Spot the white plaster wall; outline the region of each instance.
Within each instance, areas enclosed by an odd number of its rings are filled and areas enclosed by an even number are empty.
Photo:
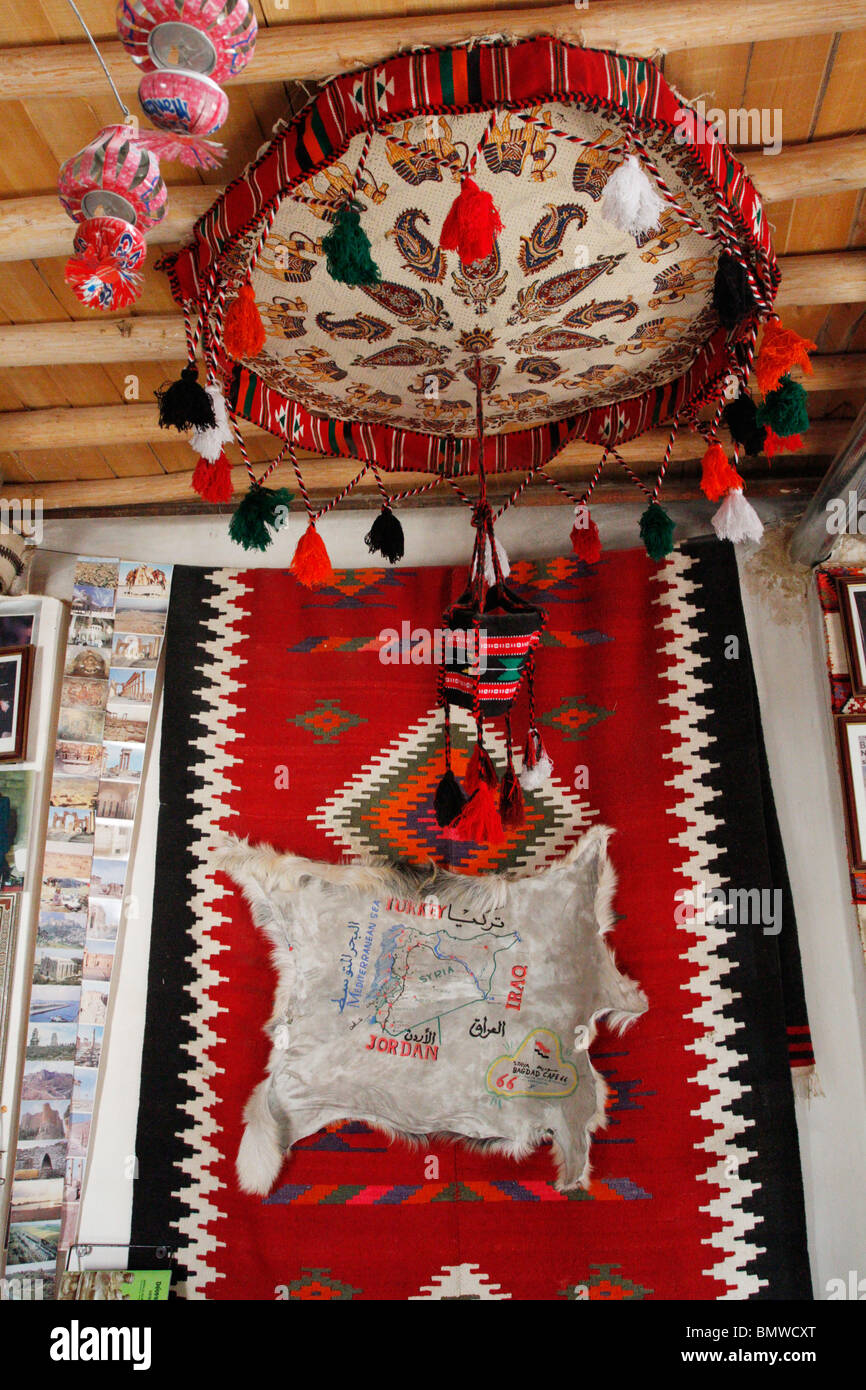
[[[824,1096],[797,1104],[815,1294],[824,1298],[829,1278],[866,1277],[866,974],[847,880],[841,800],[829,720],[818,610],[799,614],[799,622],[780,625],[765,586],[743,592],[761,702],[768,754],[798,916],[808,1004]],[[143,1029],[158,803],[158,743],[145,774],[137,855],[129,888],[139,907],[130,920],[113,991],[114,1020],[82,1214],[81,1241],[126,1242],[132,1189],[127,1159],[134,1151],[138,1072]],[[68,599],[75,554],[206,565],[242,565],[248,558],[228,540],[225,517],[46,521],[43,549],[33,568],[33,588]],[[464,508],[402,513],[408,561],[413,564],[466,564],[470,546],[469,514]],[[508,513],[498,531],[513,559],[566,553],[570,508],[526,506]],[[321,528],[334,564],[360,567],[370,561],[363,539],[374,514],[345,512],[327,519]],[[638,508],[617,505],[597,509],[606,548],[636,543]],[[301,529],[302,519],[293,516],[285,534],[257,563],[286,567]],[[706,508],[672,507],[680,538],[706,528]],[[109,1268],[123,1252],[107,1248],[95,1251],[91,1262]]]

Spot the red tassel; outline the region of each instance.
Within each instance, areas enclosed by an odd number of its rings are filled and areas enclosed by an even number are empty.
[[[815,343],[784,327],[776,320],[771,320],[765,326],[760,350],[754,364],[754,372],[761,393],[764,398],[779,387],[781,380],[794,366],[798,366],[811,375],[813,370],[808,354],[816,349]]]
[[[251,283],[246,283],[228,309],[225,318],[223,330],[223,345],[227,353],[236,360],[255,357],[262,351],[266,338],[264,326],[256,303],[253,289]]]
[[[470,842],[478,845],[502,843],[505,837],[503,826],[494,792],[488,784],[482,781],[459,815],[443,832],[443,838],[452,841]]]
[[[703,457],[701,487],[707,497],[713,501],[718,501],[733,489],[743,489],[744,485],[741,476],[729,461],[722,445],[715,441],[708,448]]]
[[[508,829],[514,829],[523,826],[525,821],[525,810],[523,794],[520,784],[513,767],[509,766],[502,780],[500,791],[499,810],[503,826]]]
[[[601,557],[602,549],[598,527],[591,517],[588,508],[584,506],[575,509],[575,521],[570,534],[571,543],[575,556],[580,560],[590,564],[598,563]]]
[[[767,426],[763,449],[766,458],[771,458],[778,452],[793,452],[802,448],[804,441],[802,435],[794,435],[781,438],[771,428]]]
[[[224,452],[213,464],[202,458],[197,464],[192,477],[192,487],[203,499],[216,503],[229,502],[233,495],[233,489],[230,464]]]
[[[486,259],[493,250],[496,239],[503,229],[499,213],[489,192],[481,191],[473,179],[466,177],[444,223],[440,236],[440,245],[443,249],[457,251],[462,264],[469,264]]]
[[[313,588],[335,583],[335,578],[327,550],[312,520],[298,542],[293,557],[290,569],[300,583],[309,588]]]
[[[490,756],[479,741],[475,746],[464,775],[464,788],[468,796],[475,792],[482,781],[491,788],[497,786],[498,778],[495,768]]]

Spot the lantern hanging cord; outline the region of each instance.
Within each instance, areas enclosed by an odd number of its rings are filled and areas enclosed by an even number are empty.
[[[100,52],[96,42],[74,0],[66,0],[75,14],[88,40],[91,45],[104,72],[107,80],[126,120],[130,119],[131,113],[123,101]]]

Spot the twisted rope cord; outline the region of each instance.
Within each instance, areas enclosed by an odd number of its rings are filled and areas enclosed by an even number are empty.
[[[665,475],[671,459],[674,444],[678,434],[680,421],[679,416],[675,416],[672,429],[661,465],[656,480],[655,486],[652,495],[652,500],[657,501]]]

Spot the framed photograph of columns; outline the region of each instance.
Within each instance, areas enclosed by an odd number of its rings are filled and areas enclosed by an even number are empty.
[[[26,745],[33,667],[33,646],[18,647],[0,648],[0,762],[20,762],[26,758]]]
[[[866,696],[866,576],[841,576],[836,579],[842,625],[847,653],[852,695]]]
[[[860,714],[843,715],[836,717],[836,725],[845,799],[847,828],[852,869],[860,871],[866,870],[866,715]]]

